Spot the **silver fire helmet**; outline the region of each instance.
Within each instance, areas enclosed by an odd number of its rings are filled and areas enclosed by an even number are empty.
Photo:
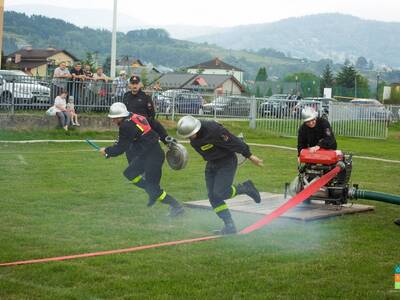
[[[310,107],[305,107],[302,111],[301,113],[303,121],[303,122],[307,122],[317,118],[318,114],[315,110],[314,108]]]
[[[192,116],[183,116],[179,121],[177,125],[177,135],[180,137],[184,138],[188,138],[195,134],[200,130],[201,126],[201,122],[197,119]]]
[[[129,112],[128,112],[127,108],[124,103],[120,102],[115,102],[117,103],[113,103],[110,107],[108,117],[111,118],[120,118],[129,116]]]

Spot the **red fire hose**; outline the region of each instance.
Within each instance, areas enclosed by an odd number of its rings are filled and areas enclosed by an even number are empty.
[[[0,263],[0,267],[21,265],[55,261],[60,261],[81,258],[100,256],[112,254],[124,253],[156,248],[175,245],[199,242],[220,238],[223,236],[208,236],[198,238],[174,241],[141,246],[123,249],[104,251],[65,256],[28,260]],[[242,230],[239,234],[246,234],[261,228],[290,209],[308,198],[318,191],[323,186],[329,182],[333,177],[341,171],[341,166],[336,166],[335,168],[311,184],[298,194],[290,199],[284,204],[271,213],[252,225]]]
[[[336,166],[336,167],[326,174],[308,186],[301,192],[290,199],[285,203],[281,206],[268,215],[263,218],[254,224],[242,230],[239,234],[246,234],[258,229],[264,226],[287,211],[288,210],[293,207],[307,199],[318,191],[321,187],[325,185],[342,170],[340,166]]]

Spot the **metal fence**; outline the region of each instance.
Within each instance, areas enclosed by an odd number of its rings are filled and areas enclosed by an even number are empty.
[[[63,90],[68,91],[70,101],[73,101],[76,109],[80,111],[101,111],[107,110],[112,103],[122,100],[122,96],[127,89],[127,81],[123,86],[112,83],[114,81],[86,80],[75,80],[53,79],[24,76],[0,75],[0,109],[11,111],[17,110],[46,109],[54,104],[55,97]]]
[[[329,120],[336,134],[340,136],[358,137],[362,137],[383,139],[387,137],[388,125],[389,122],[393,121],[393,117],[391,111],[384,106],[354,104],[350,103],[330,103],[329,108]]]
[[[178,89],[163,91],[146,91],[152,95],[158,115],[163,115],[174,120],[180,116],[189,114],[204,118],[248,121],[251,128],[257,128],[286,136],[296,136],[301,122],[301,110],[308,106],[313,107],[320,115],[328,118],[336,135],[372,138],[386,138],[388,122],[400,121],[400,106],[364,105],[336,102],[329,103],[311,100],[297,100],[285,99],[286,95],[277,95],[267,98],[259,98],[234,95],[223,95],[207,94]],[[113,102],[122,101],[123,95],[128,89],[127,82],[101,81],[92,80],[74,81],[35,78],[27,76],[9,77],[0,75],[0,110],[5,110],[12,113],[16,110],[44,110],[53,105],[56,95],[62,90],[67,90],[78,112],[87,111],[106,111]]]

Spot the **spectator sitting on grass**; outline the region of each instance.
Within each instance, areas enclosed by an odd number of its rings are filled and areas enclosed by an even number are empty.
[[[61,125],[65,131],[68,131],[68,126],[70,123],[70,114],[66,106],[66,99],[68,94],[66,90],[62,90],[59,94],[55,99],[54,104],[56,115],[59,119]]]
[[[66,110],[69,112],[71,117],[71,121],[72,125],[76,126],[80,126],[79,122],[78,121],[78,115],[75,110],[74,105],[74,98],[71,96],[70,96],[66,105]]]

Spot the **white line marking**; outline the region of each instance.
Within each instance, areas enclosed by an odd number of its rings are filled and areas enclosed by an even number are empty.
[[[85,142],[85,140],[25,140],[21,141],[0,141],[0,143],[20,144],[41,143],[72,143]],[[275,145],[269,144],[247,143],[248,145],[253,146],[261,147],[274,148],[293,151],[297,151],[297,149],[293,147]],[[395,160],[379,158],[375,157],[363,156],[359,156],[353,155],[353,158],[357,158],[361,159],[378,161],[390,163],[399,163],[400,165],[400,160]],[[110,143],[114,143],[116,140],[90,140],[97,143],[99,142]],[[185,144],[190,142],[185,140],[183,141],[179,141],[179,143],[183,143]],[[83,150],[75,150],[76,151],[85,151]],[[53,152],[56,153],[64,153],[62,152]],[[70,151],[64,151],[66,152],[70,152],[74,150]]]

